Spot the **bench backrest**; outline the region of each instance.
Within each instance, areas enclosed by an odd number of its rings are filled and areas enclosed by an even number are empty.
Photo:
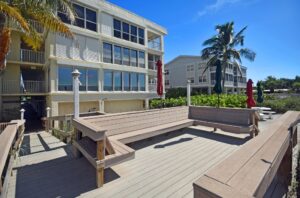
[[[178,107],[159,109],[131,112],[111,114],[82,118],[86,121],[100,128],[100,129],[107,130],[106,133],[107,136],[115,135],[119,134],[133,131],[161,125],[184,120],[188,118],[188,107],[182,106],[183,107]]]
[[[194,184],[195,197],[253,197],[264,197],[265,193],[273,192],[270,186],[278,174],[286,178],[290,172],[285,163],[291,163],[292,160],[291,149],[293,145],[291,139],[294,138],[297,131],[296,121],[300,113],[298,112],[289,111],[283,115],[266,128],[255,138],[249,141],[238,150],[221,163],[212,169],[198,180]],[[284,171],[279,174],[278,171]]]
[[[196,119],[204,121],[218,122],[219,123],[234,124],[247,126],[252,124],[253,123],[252,116],[254,116],[255,112],[255,110],[249,109],[227,108],[223,108],[207,107],[202,106],[200,107],[193,106],[189,106],[189,118],[192,119]]]

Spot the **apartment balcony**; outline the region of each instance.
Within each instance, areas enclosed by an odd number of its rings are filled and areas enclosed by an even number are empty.
[[[156,92],[157,90],[157,84],[148,84],[148,91],[151,92]]]
[[[7,80],[9,81],[3,81],[2,86],[2,94],[15,94],[26,95],[35,94],[46,93],[47,89],[46,91],[45,81],[34,81],[30,80],[21,82],[23,81],[11,80]]]
[[[162,45],[161,36],[156,34],[152,32],[148,32],[148,48],[156,51],[162,51]]]
[[[148,61],[148,69],[153,70],[157,70],[156,62],[154,61]]]
[[[42,34],[43,32],[44,34],[44,27],[41,25],[42,24],[35,20],[30,20],[29,22],[30,24],[37,32]]]
[[[43,56],[45,56],[44,52],[40,51],[36,51],[25,49],[21,49],[20,52],[20,61],[23,62],[28,62],[33,63],[44,64],[45,62],[45,57]]]

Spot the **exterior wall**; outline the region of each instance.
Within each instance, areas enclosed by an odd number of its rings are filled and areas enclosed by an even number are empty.
[[[91,111],[99,111],[99,102],[97,101],[93,101],[89,102],[80,102],[80,113],[83,113]],[[73,114],[73,103],[71,102],[59,102],[58,105],[58,115]]]
[[[19,97],[17,96],[13,96],[15,97],[2,97],[2,109],[1,116],[2,116],[1,120],[4,121],[9,121],[18,118],[19,120],[20,116],[21,102]]]
[[[114,101],[104,101],[104,112],[109,113],[114,113],[123,112],[134,111],[143,110],[144,108],[144,101],[142,100],[124,100],[126,101],[119,100],[121,101],[118,100]]]

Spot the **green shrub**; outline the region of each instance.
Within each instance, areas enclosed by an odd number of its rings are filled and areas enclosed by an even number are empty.
[[[288,98],[270,100],[266,100],[262,105],[263,106],[269,107],[274,111],[278,113],[284,113],[289,110],[291,110],[300,111],[300,99],[297,97],[286,97]]]

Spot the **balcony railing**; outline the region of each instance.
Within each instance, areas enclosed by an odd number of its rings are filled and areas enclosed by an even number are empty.
[[[157,90],[157,84],[148,84],[148,91],[151,92],[156,92]]]
[[[23,84],[21,81],[11,80],[7,80],[9,81],[4,81],[2,85],[2,93],[5,94],[19,94],[38,93],[44,93],[46,92],[45,83],[44,81],[23,81]]]
[[[148,41],[148,48],[159,51],[161,51],[161,43],[160,42],[152,41]]]
[[[39,51],[35,51],[26,49],[21,49],[20,52],[20,61],[25,62],[38,63],[43,64],[45,63],[44,52]]]
[[[40,24],[39,22],[34,20],[30,20],[29,22],[34,29],[39,33],[43,33],[44,31],[44,29],[42,25],[41,26],[41,22]]]
[[[154,61],[148,61],[148,69],[154,70],[158,69],[156,67],[156,62]]]

